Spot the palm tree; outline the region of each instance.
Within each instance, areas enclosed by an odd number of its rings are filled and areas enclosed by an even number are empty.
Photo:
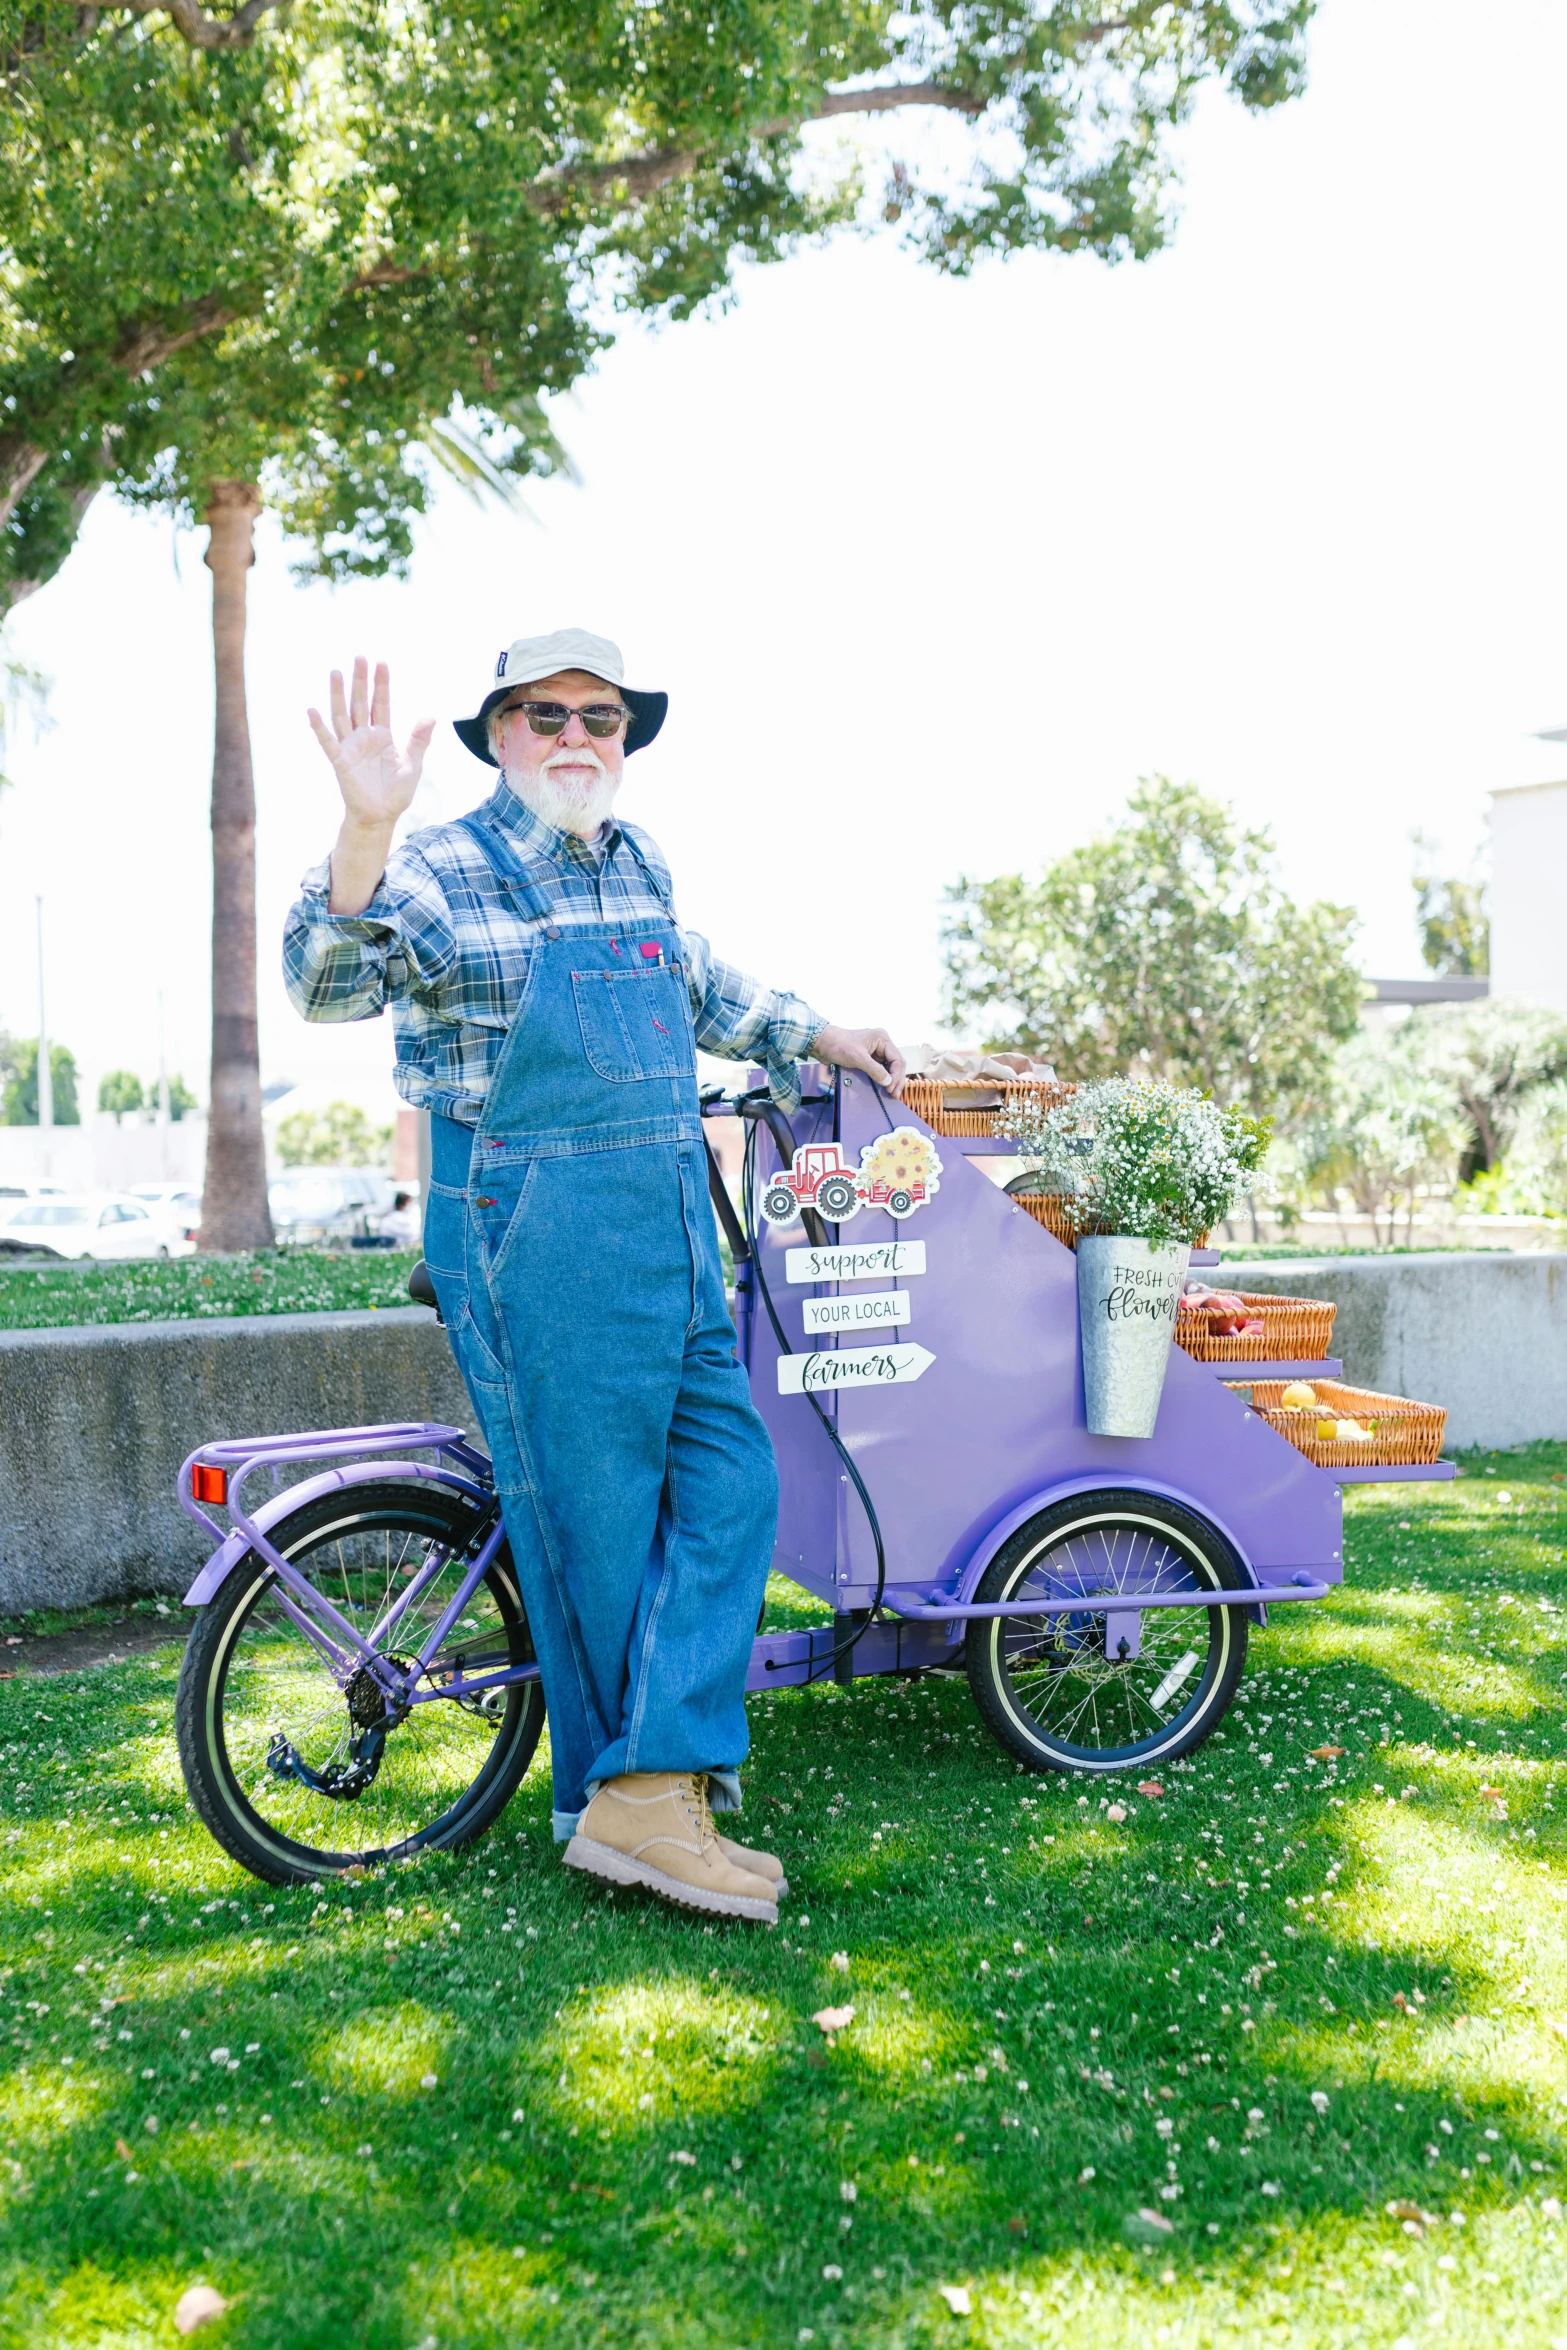
[[[208,489],[203,519],[209,532],[205,561],[213,576],[212,615],[215,684],[215,734],[211,802],[213,897],[211,964],[212,1016],[209,1125],[201,1227],[201,1247],[212,1252],[270,1247],[274,1238],[267,1202],[258,1041],[256,953],[255,795],[245,685],[245,640],[248,573],[254,562],[254,525],[262,503],[256,484],[218,479]]]

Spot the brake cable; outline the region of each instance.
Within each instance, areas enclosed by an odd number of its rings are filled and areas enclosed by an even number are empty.
[[[750,1258],[763,1301],[781,1355],[795,1352],[782,1326],[766,1278],[755,1218],[755,1146],[757,1121],[765,1122],[782,1156],[787,1141],[786,1165],[791,1163],[795,1146],[792,1130],[783,1111],[770,1100],[748,1095],[736,1101],[736,1114],[748,1121],[742,1187],[742,1204]],[[874,1623],[883,1622],[882,1607],[886,1581],[885,1549],[879,1519],[860,1471],[813,1390],[807,1387],[803,1391],[853,1484],[864,1510],[876,1553],[877,1577],[873,1605],[848,1639],[836,1645],[824,1659],[819,1673],[813,1662],[801,1686],[808,1686],[850,1654]],[[806,1210],[802,1216],[822,1225],[814,1210]],[[820,1242],[811,1234],[813,1245],[827,1245],[824,1226]],[[780,1668],[768,1657],[764,1668],[771,1672]]]

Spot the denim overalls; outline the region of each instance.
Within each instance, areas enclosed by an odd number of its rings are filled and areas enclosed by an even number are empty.
[[[775,1537],[778,1480],[770,1442],[737,1359],[708,1194],[682,939],[671,918],[559,928],[549,864],[520,858],[491,822],[463,819],[525,918],[542,922],[478,1130],[435,1115],[424,1249],[460,1369],[486,1434],[547,1700],[557,1838],[569,1836],[595,1784],[629,1771],[706,1771],[715,1809],[738,1807],[737,1768],[748,1750],[743,1686]]]

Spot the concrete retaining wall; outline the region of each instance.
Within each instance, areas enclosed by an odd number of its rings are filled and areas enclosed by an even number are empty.
[[[1449,1413],[1445,1450],[1475,1446],[1503,1447],[1544,1439],[1567,1439],[1567,1253],[1515,1255],[1496,1252],[1404,1257],[1323,1259],[1238,1264],[1222,1275],[1241,1289],[1330,1299],[1338,1308],[1331,1352],[1344,1362],[1346,1379],[1359,1386],[1442,1405]]]
[[[173,1499],[180,1462],[201,1442],[224,1437],[417,1418],[476,1426],[443,1331],[427,1308],[400,1309],[0,1333],[0,1614],[41,1606],[72,1606],[147,1590],[182,1591],[211,1548]]]
[[[384,1311],[246,1318],[0,1334],[0,1614],[43,1605],[70,1606],[145,1590],[180,1591],[207,1554],[203,1539],[172,1499],[178,1465],[204,1439],[412,1418],[476,1426],[442,1330],[425,1308]],[[1333,1350],[1355,1383],[1442,1404],[1449,1410],[1448,1448],[1567,1437],[1567,1254],[1299,1260],[1232,1268],[1244,1288],[1333,1298],[1339,1309]]]

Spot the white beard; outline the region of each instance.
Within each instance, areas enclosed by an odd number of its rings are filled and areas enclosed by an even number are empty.
[[[595,751],[586,746],[555,751],[539,770],[504,771],[508,785],[534,814],[555,828],[592,841],[611,811],[620,778],[610,775]],[[560,779],[557,771],[564,766],[580,766],[589,760],[596,771],[586,782]]]

